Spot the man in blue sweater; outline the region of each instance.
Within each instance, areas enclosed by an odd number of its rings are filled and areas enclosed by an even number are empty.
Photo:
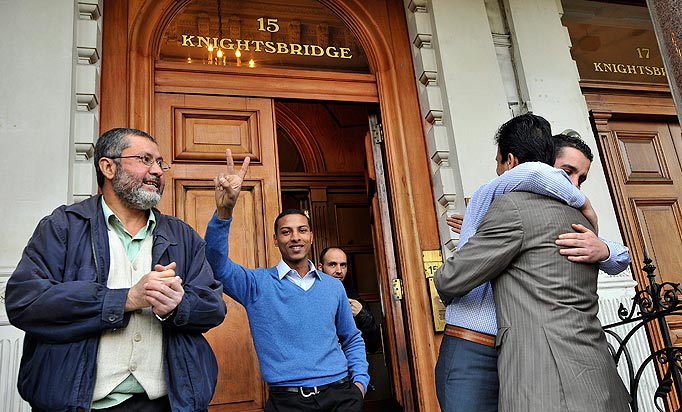
[[[238,198],[250,159],[246,158],[240,171],[235,172],[231,152],[227,150],[227,172],[215,177],[217,211],[209,223],[206,233],[207,257],[216,277],[223,282],[225,293],[243,305],[246,309],[263,379],[268,383],[270,395],[264,411],[362,411],[364,395],[369,379],[364,343],[360,332],[356,327],[343,285],[334,278],[316,270],[309,258],[313,237],[308,217],[298,209],[285,210],[276,218],[274,240],[282,255],[280,262],[273,268],[248,269],[230,260],[228,241],[233,209]]]

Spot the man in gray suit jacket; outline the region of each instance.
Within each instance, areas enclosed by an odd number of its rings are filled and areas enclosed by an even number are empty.
[[[629,411],[629,395],[616,371],[615,364],[607,349],[606,339],[596,315],[598,310],[597,282],[598,264],[571,262],[561,255],[555,241],[559,235],[572,230],[572,224],[577,222],[593,230],[590,224],[579,211],[554,199],[526,192],[514,192],[499,197],[494,201],[476,233],[464,247],[447,260],[434,279],[441,298],[446,302],[463,295],[484,282],[491,281],[497,312],[498,333],[495,344],[499,352],[498,367],[500,386],[499,410],[512,412],[547,411],[608,411],[618,412]]]

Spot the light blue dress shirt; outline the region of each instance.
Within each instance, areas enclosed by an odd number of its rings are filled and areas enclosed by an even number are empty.
[[[292,269],[282,260],[280,260],[276,267],[278,274],[280,280],[286,277],[290,281],[306,291],[312,287],[315,281],[319,276],[312,262],[308,261],[309,270],[304,277],[301,277],[296,270]]]
[[[517,166],[478,188],[473,194],[465,213],[457,249],[462,248],[475,233],[493,201],[496,197],[512,191],[526,191],[556,198],[573,207],[580,208],[585,204],[585,195],[574,186],[564,171],[539,162],[526,162]],[[486,282],[465,295],[455,299],[446,307],[445,323],[496,336],[497,329],[495,305],[490,282]],[[612,275],[619,273],[626,269],[630,263],[629,251],[623,244],[607,241],[600,238],[609,247],[610,255],[606,260],[600,262],[600,270]]]

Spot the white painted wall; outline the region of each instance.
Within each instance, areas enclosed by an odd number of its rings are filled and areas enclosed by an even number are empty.
[[[70,173],[73,156],[70,142],[73,112],[76,106],[73,97],[73,70],[76,59],[74,44],[74,24],[75,12],[73,0],[0,0],[0,55],[3,61],[0,78],[0,139],[3,149],[0,153],[0,191],[2,198],[0,205],[0,226],[4,230],[0,242],[0,267],[12,267],[16,265],[27,242],[39,220],[59,205],[71,202]]]
[[[444,123],[452,128],[451,150],[457,154],[451,164],[454,170],[458,170],[465,197],[470,197],[479,185],[495,177],[495,160],[496,148],[493,138],[497,128],[511,117],[501,73],[499,67],[484,1],[470,1],[432,0],[431,5],[434,24],[434,48],[437,53],[439,76],[443,79],[444,97]]]
[[[0,54],[2,61],[0,72],[0,140],[3,149],[0,153],[0,191],[2,198],[0,205],[0,225],[3,229],[0,241],[0,401],[1,409],[14,412],[29,411],[28,404],[22,401],[16,390],[17,373],[24,333],[9,324],[4,308],[4,295],[5,283],[19,261],[22,252],[38,221],[59,205],[72,202],[73,167],[75,154],[72,136],[76,107],[75,70],[78,59],[75,44],[75,24],[78,14],[74,0],[0,0]]]
[[[445,222],[445,216],[455,212],[463,213],[465,208],[465,198],[470,196],[479,185],[495,176],[495,148],[493,137],[499,125],[511,117],[503,77],[498,65],[497,53],[484,1],[416,0],[405,0],[410,40],[413,45],[413,57],[422,115],[424,119],[428,154],[431,160],[434,197],[438,210],[439,233],[447,252],[454,250],[458,236],[449,230]]]

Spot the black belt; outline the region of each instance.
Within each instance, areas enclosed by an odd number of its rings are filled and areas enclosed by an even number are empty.
[[[290,386],[273,386],[269,387],[269,392],[287,392],[298,393],[302,396],[307,398],[308,397],[319,394],[323,390],[328,388],[332,386],[341,385],[346,383],[350,381],[350,377],[347,376],[339,380],[328,384],[317,386],[312,387]]]

